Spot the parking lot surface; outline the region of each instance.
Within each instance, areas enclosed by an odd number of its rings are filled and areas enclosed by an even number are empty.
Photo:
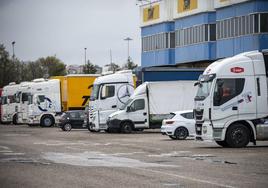
[[[257,146],[249,145],[248,147],[239,149],[225,148],[221,148],[213,142],[202,142],[189,139],[181,141],[171,140],[169,137],[161,135],[159,130],[147,130],[130,134],[110,134],[102,132],[98,133],[91,133],[87,130],[73,130],[69,132],[65,132],[56,127],[51,128],[29,127],[26,125],[0,125],[0,187],[96,187],[100,188],[109,187],[164,187],[168,188],[189,187],[268,187],[268,142],[257,142]]]

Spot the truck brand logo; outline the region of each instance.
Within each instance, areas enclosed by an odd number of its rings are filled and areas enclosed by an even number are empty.
[[[49,107],[50,109],[52,106],[52,102],[49,98],[45,97],[44,100],[45,98],[45,105],[43,106],[42,107],[40,103],[38,106],[38,107],[40,111],[47,112]]]
[[[244,68],[240,67],[234,67],[230,69],[231,72],[236,73],[240,73],[244,72]]]

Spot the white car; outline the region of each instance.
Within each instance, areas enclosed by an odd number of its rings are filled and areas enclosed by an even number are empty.
[[[171,139],[178,140],[183,140],[187,138],[189,136],[195,136],[195,121],[193,115],[193,110],[187,110],[183,111],[179,111],[170,113],[170,117],[167,119],[165,119],[162,121],[161,132],[164,136],[165,135],[169,136]]]

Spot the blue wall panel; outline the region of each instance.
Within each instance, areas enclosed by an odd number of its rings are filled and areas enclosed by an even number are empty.
[[[144,80],[142,81],[167,81],[184,80],[198,80],[199,76],[199,75],[203,73],[203,71],[181,71],[183,72],[175,71],[157,71],[155,72],[143,72],[143,76]]]
[[[260,35],[251,35],[243,36],[235,38],[220,40],[217,41],[217,45],[216,52],[217,58],[223,58],[233,56],[240,53],[248,51],[257,50],[267,49],[268,47],[268,34],[262,34]]]
[[[216,17],[216,16],[215,12],[211,12],[207,13],[201,13],[196,15],[190,16],[183,18],[182,18],[175,20],[175,30],[181,29],[183,28],[187,28],[196,25],[206,24],[211,23],[215,23]]]
[[[142,55],[142,62],[141,66],[144,67],[152,66],[163,65],[167,65],[174,64],[174,49],[167,49],[165,50],[159,50],[147,52],[143,52]]]
[[[215,42],[206,42],[208,43],[204,43],[186,46],[181,47],[177,47],[175,51],[175,59],[177,65],[179,63],[192,62],[204,60],[214,60],[216,56],[215,46]]]
[[[237,16],[242,16],[257,12],[263,12],[268,11],[268,1],[266,0],[254,0],[256,1],[251,1],[238,4],[234,4],[234,5],[217,9],[216,14],[216,20],[220,20],[229,18]]]
[[[174,31],[174,22],[164,22],[166,23],[162,23],[148,26],[144,27],[141,28],[141,34],[142,38],[144,36],[153,35],[159,33],[165,32]]]

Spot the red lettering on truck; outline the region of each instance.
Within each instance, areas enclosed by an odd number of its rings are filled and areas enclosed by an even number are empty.
[[[244,68],[240,67],[234,67],[230,69],[231,72],[236,73],[240,73],[244,72]]]

